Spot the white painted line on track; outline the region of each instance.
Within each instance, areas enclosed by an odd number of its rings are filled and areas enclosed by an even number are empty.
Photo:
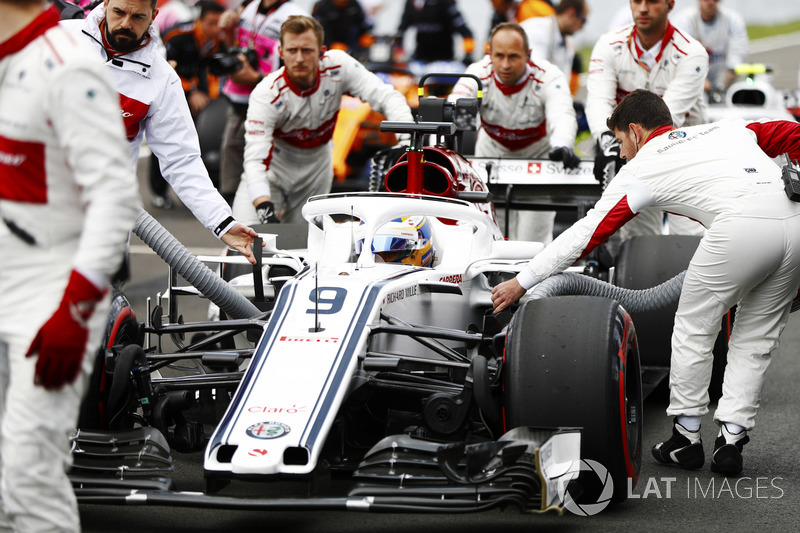
[[[216,248],[210,247],[188,247],[189,251],[195,255],[202,256],[202,255],[215,256],[220,256],[225,246],[221,246]],[[150,254],[155,255],[155,252],[149,247],[145,245],[131,245],[129,248],[129,253],[133,255],[146,255]]]

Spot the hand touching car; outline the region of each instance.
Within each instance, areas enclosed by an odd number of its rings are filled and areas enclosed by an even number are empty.
[[[512,278],[493,287],[492,292],[493,312],[498,313],[516,302],[524,295],[526,291],[519,283],[516,278]]]

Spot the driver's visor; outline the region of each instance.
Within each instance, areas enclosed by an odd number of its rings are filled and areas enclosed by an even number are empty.
[[[374,253],[395,251],[412,250],[416,249],[417,243],[416,239],[403,238],[394,236],[382,236],[376,235],[373,239],[372,246],[372,250]]]

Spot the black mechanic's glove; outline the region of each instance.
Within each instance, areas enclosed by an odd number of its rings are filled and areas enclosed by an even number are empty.
[[[616,175],[625,163],[625,160],[620,157],[620,146],[612,132],[607,131],[602,133],[597,142],[595,159],[593,171],[595,178],[606,186],[611,179]]]
[[[570,148],[566,146],[561,146],[552,148],[549,153],[549,159],[552,161],[561,161],[566,169],[578,168],[581,161],[577,154]]]
[[[275,213],[275,209],[273,203],[269,201],[265,201],[256,206],[256,211],[258,216],[261,223],[276,223],[280,222]]]
[[[463,56],[462,60],[462,64],[468,67],[469,66],[474,62],[472,54],[467,53]]]

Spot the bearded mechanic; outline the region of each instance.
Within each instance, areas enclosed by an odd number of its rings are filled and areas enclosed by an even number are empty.
[[[91,48],[105,60],[119,94],[122,115],[130,145],[132,164],[136,167],[141,141],[146,137],[148,145],[159,161],[162,174],[183,202],[200,222],[227,245],[241,252],[251,263],[256,263],[250,246],[257,235],[254,230],[235,221],[229,206],[213,186],[201,156],[196,130],[177,74],[158,50],[159,38],[152,24],[157,13],[156,0],[106,0],[92,11],[85,20],[63,20],[60,25],[89,43]]]
[[[245,127],[244,178],[234,198],[234,214],[246,223],[271,222],[304,222],[301,210],[307,199],[314,195],[330,192],[333,178],[332,137],[343,94],[347,93],[365,101],[391,121],[412,122],[413,118],[404,96],[363,67],[357,60],[341,50],[325,50],[323,28],[315,19],[305,16],[291,16],[281,25],[279,53],[285,65],[262,80],[251,93]]]
[[[700,468],[706,459],[699,433],[701,417],[708,412],[708,389],[713,361],[712,351],[724,313],[737,304],[736,324],[729,340],[723,392],[713,419],[721,428],[715,444],[710,468],[727,475],[738,475],[743,470],[742,448],[749,440],[747,432],[753,429],[770,354],[776,349],[800,281],[800,204],[786,198],[780,169],[771,158],[787,152],[793,160],[800,158],[800,123],[781,121],[747,123],[740,119],[675,129],[666,103],[651,91],[635,90],[620,103],[606,123],[621,146],[621,155],[629,161],[612,180],[592,210],[531,260],[515,278],[495,286],[492,296],[495,312],[505,309],[538,283],[575,263],[649,205],[698,221],[707,229],[687,270],[674,322],[670,376],[670,403],[666,414],[674,416],[673,437],[653,447],[655,459],[689,469]]]

